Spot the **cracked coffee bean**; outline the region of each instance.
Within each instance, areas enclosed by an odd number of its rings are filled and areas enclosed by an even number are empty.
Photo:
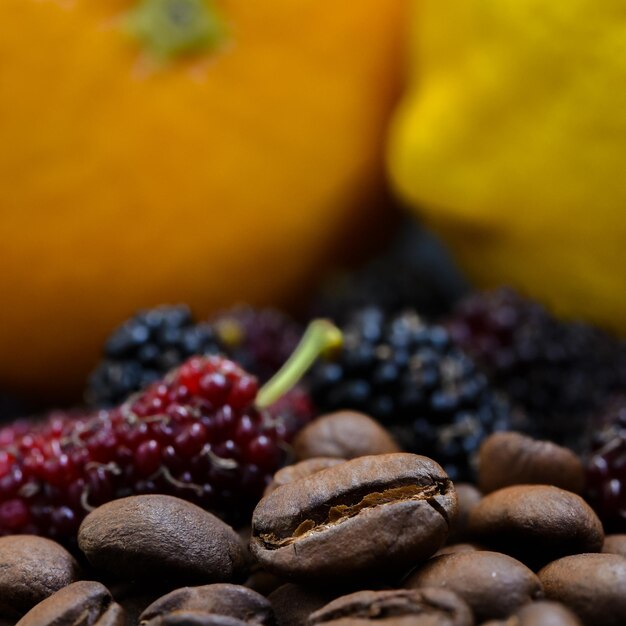
[[[21,615],[46,598],[62,588],[78,580],[79,568],[77,563],[67,550],[55,542],[45,538],[28,535],[0,536],[0,614],[11,617]]]
[[[349,459],[372,455],[400,452],[400,448],[390,434],[376,421],[367,415],[353,411],[340,411],[322,416],[304,427],[296,437],[293,444],[296,457],[301,460],[316,457],[334,457]]]
[[[501,489],[485,496],[470,514],[469,530],[478,541],[493,549],[513,556],[532,567],[537,567],[562,556],[586,552],[600,552],[605,537],[602,525],[596,514],[580,496],[553,486],[539,485],[517,485]]]
[[[455,592],[471,607],[478,622],[487,620],[504,618],[525,604],[543,596],[541,584],[537,576],[522,563],[504,554],[486,551],[469,551],[434,557],[407,579],[404,586],[408,588],[431,587],[443,587]]]
[[[100,583],[93,581],[79,581],[61,589],[35,606],[19,621],[17,626],[125,626],[127,622],[124,611],[120,605],[114,602],[109,590]]]
[[[253,513],[251,551],[265,569],[288,579],[317,582],[396,578],[426,559],[439,549],[447,537],[450,523],[457,511],[457,499],[453,485],[441,467],[426,457],[402,453],[356,458],[282,486],[261,500]]]
[[[266,626],[272,626],[274,622],[273,610],[269,601],[261,595],[243,586],[223,583],[194,587],[188,587],[177,589],[160,598],[147,607],[140,617],[140,621],[148,621],[157,617],[161,617],[176,611],[192,611],[224,615],[239,619],[251,625]]]
[[[486,494],[506,486],[521,484],[535,484],[552,485],[575,493],[582,494],[585,484],[584,468],[579,458],[570,450],[549,441],[540,441],[515,432],[500,432],[490,436],[481,444],[478,460],[478,485],[481,491]]]
[[[224,582],[240,579],[244,573],[246,562],[243,548],[235,531],[218,518],[197,506],[178,498],[162,495],[141,495],[114,500],[92,511],[81,524],[78,534],[79,546],[93,566],[125,579],[157,579],[162,583],[169,578],[173,581]]]
[[[473,626],[473,620],[470,608],[457,594],[447,590],[435,588],[405,589],[374,591],[361,591],[337,598],[311,615],[308,622],[310,626],[350,623],[381,623],[386,625],[417,624],[426,624],[430,626]]]
[[[586,626],[623,626],[626,622],[626,558],[612,554],[578,554],[559,559],[545,566],[538,574],[544,588],[547,598],[563,603],[575,613]]]
[[[345,461],[344,459],[329,457],[313,457],[282,468],[275,473],[272,480],[265,490],[264,495],[268,495],[277,488],[283,485],[311,475],[323,469],[337,465]]]

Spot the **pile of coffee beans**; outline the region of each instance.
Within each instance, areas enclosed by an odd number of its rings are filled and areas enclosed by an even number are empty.
[[[425,456],[400,452],[390,435],[366,415],[344,412],[324,416],[303,430],[294,443],[295,463],[278,471],[252,515],[249,528],[235,530],[204,509],[169,495],[152,494],[116,499],[93,510],[79,527],[76,550],[71,551],[47,539],[25,535],[0,537],[0,626],[363,626],[376,623],[387,626],[617,626],[626,624],[626,535],[605,536],[599,517],[583,498],[584,478],[582,463],[571,451],[515,433],[494,433],[480,448],[477,485],[454,484],[438,464]]]

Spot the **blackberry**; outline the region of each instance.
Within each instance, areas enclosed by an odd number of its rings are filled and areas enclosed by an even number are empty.
[[[510,289],[503,288],[498,290],[473,294],[461,302],[446,324],[451,335],[484,369],[493,385],[502,390],[529,415],[534,436],[578,448],[589,418],[604,406],[608,399],[625,381],[624,371],[625,357],[624,345],[603,331],[587,324],[558,320],[538,303],[523,297]]]
[[[301,328],[288,317],[272,309],[254,309],[250,307],[237,307],[221,313],[211,320],[197,323],[187,306],[163,306],[140,312],[122,324],[108,339],[104,347],[104,358],[91,375],[88,384],[87,401],[91,406],[108,407],[124,401],[131,393],[141,390],[193,355],[223,353],[259,378],[263,382],[269,379],[287,359],[301,338]]]
[[[587,497],[602,520],[607,532],[626,533],[626,396],[619,396],[612,399],[603,415],[593,423],[589,439],[590,443],[586,464],[587,476]]]
[[[468,479],[473,475],[474,457],[480,443],[491,432],[511,427],[516,419],[505,400],[492,392],[485,377],[466,354],[453,343],[444,327],[427,325],[416,313],[411,311],[395,316],[387,316],[378,308],[367,308],[356,312],[344,329],[344,346],[333,358],[322,362],[312,371],[310,383],[314,401],[320,410],[355,409],[371,415],[388,428],[405,449],[430,456],[442,464],[453,480]]]
[[[177,366],[192,355],[219,353],[223,348],[210,324],[196,324],[189,308],[183,305],[173,306],[163,306],[139,312],[116,329],[107,340],[104,346],[104,357],[90,376],[88,383],[87,401],[91,406],[105,407],[112,406],[125,400],[131,393],[143,389],[162,377],[164,373]]]
[[[354,310],[374,305],[387,313],[398,313],[405,309],[414,309],[423,316],[434,318],[449,313],[453,306],[467,291],[467,285],[452,263],[443,247],[435,238],[411,219],[409,223],[403,224],[400,233],[385,252],[370,261],[362,267],[352,271],[335,272],[323,284],[312,307],[314,317],[326,316],[344,324]]]

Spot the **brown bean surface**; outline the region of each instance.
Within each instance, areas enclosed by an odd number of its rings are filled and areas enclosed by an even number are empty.
[[[543,596],[540,581],[532,571],[520,562],[504,554],[486,551],[472,551],[433,557],[425,565],[410,576],[405,583],[407,588],[426,587],[442,587],[453,591],[463,598],[472,609],[477,620],[485,620],[506,617],[523,605]]]
[[[340,411],[319,417],[301,430],[296,437],[293,444],[296,457],[301,460],[316,457],[336,457],[346,459],[356,458],[362,456],[399,452],[400,448],[390,434],[377,422],[367,415],[353,411]]]
[[[271,481],[265,490],[264,495],[268,495],[277,488],[283,485],[311,475],[323,469],[337,465],[345,461],[344,459],[329,457],[313,457],[282,468],[276,472]]]
[[[126,617],[124,611],[120,605],[116,604],[107,588],[99,582],[91,581],[78,581],[61,589],[35,606],[19,621],[17,626],[68,626],[72,625],[89,626],[126,626]]]
[[[283,486],[261,500],[254,512],[251,551],[267,570],[294,580],[312,581],[345,580],[349,578],[377,578],[385,576],[400,576],[411,567],[432,555],[446,540],[451,519],[457,514],[457,500],[453,485],[439,465],[430,459],[417,455],[398,453],[354,459]]]
[[[559,559],[545,566],[538,575],[544,586],[546,597],[563,603],[576,613],[586,626],[624,626],[626,622],[626,558],[612,554],[596,554],[591,553],[570,556]]]
[[[0,614],[8,616],[17,616],[24,613],[40,602],[60,589],[76,581],[79,574],[78,564],[66,549],[53,541],[41,537],[29,535],[13,535],[0,538]]]
[[[604,540],[602,524],[595,513],[580,496],[556,487],[541,485],[517,485],[501,489],[485,496],[470,514],[469,530],[478,541],[493,549],[512,555],[534,568],[562,556],[576,553],[600,551]]]
[[[337,598],[311,615],[308,624],[312,626],[334,624],[339,620],[350,619],[369,621],[379,621],[386,624],[399,623],[426,624],[434,626],[472,626],[473,620],[470,608],[458,595],[448,590],[437,588],[424,588],[422,589],[401,589],[377,591],[361,591]],[[412,618],[411,622],[405,618]]]
[[[170,578],[183,581],[214,582],[229,582],[242,576],[246,565],[243,548],[237,534],[221,520],[201,508],[181,499],[163,495],[141,495],[114,500],[92,511],[81,524],[78,535],[79,545],[93,566],[116,575],[123,579]]]
[[[580,459],[570,450],[549,441],[542,441],[514,432],[498,432],[489,436],[481,445],[478,458],[478,485],[481,491],[486,494],[506,486],[521,484],[535,484],[552,485],[578,494],[582,493],[585,483],[584,469]]]
[[[271,626],[274,622],[273,610],[269,601],[258,593],[243,586],[224,583],[203,586],[179,588],[158,599],[145,609],[140,617],[140,621],[148,621],[157,617],[164,616],[175,611],[193,611],[224,615],[243,620],[251,624],[262,626]]]
[[[626,557],[626,534],[614,534],[605,536],[604,545],[603,543],[602,551],[603,553],[616,554]]]

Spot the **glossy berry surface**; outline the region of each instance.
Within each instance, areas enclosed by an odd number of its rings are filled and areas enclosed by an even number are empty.
[[[87,400],[91,406],[108,407],[121,403],[132,393],[142,389],[161,378],[165,373],[193,355],[218,353],[223,349],[210,324],[196,324],[188,307],[180,306],[164,306],[140,312],[124,322],[110,335],[105,344],[103,358],[91,375],[88,383]]]
[[[223,312],[210,321],[196,322],[187,306],[163,306],[140,312],[126,321],[111,334],[105,344],[103,358],[90,377],[86,396],[90,406],[107,407],[121,403],[132,393],[143,389],[191,356],[221,353],[226,355],[264,382],[272,376],[287,359],[296,346],[301,335],[301,327],[288,317],[272,309],[257,309],[250,307],[237,307]]]
[[[472,476],[475,453],[482,440],[493,431],[510,427],[513,419],[506,402],[492,392],[485,377],[466,354],[455,345],[444,328],[427,324],[413,312],[389,317],[375,307],[356,312],[344,329],[344,347],[335,357],[317,366],[311,376],[312,395],[316,404],[323,412],[349,408],[362,411],[374,417],[391,430],[400,444],[407,450],[429,456],[439,462],[453,479],[467,479]]]
[[[461,302],[446,324],[451,335],[484,369],[493,385],[502,390],[529,415],[536,436],[578,447],[589,418],[603,408],[613,392],[626,382],[624,367],[626,362],[624,345],[599,329],[582,323],[562,321],[554,317],[541,305],[525,298],[510,289],[501,289],[491,292],[476,293]]]
[[[246,519],[273,474],[285,461],[285,445],[300,425],[292,420],[284,421],[274,412],[256,410],[254,403],[258,390],[257,379],[230,360],[218,356],[194,357],[120,406],[83,415],[53,414],[40,424],[19,422],[0,430],[0,534],[35,533],[70,542],[80,522],[89,510],[112,499],[132,494],[165,493],[184,498],[211,510],[234,524]]]
[[[626,396],[613,398],[602,418],[594,424],[587,464],[587,496],[602,520],[608,532],[626,533]]]

